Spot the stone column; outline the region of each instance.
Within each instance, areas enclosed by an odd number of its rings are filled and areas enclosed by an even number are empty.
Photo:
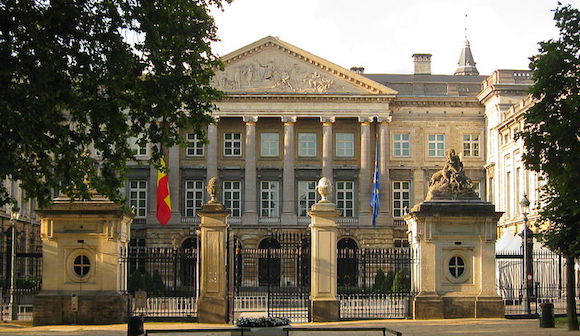
[[[337,299],[337,249],[336,245],[337,227],[336,220],[340,213],[336,208],[335,204],[325,199],[332,194],[332,188],[329,180],[323,177],[319,183],[317,189],[320,193],[321,187],[325,182],[329,187],[326,192],[321,192],[322,200],[313,205],[311,210],[308,213],[311,218],[310,228],[311,232],[311,308],[312,322],[322,322],[339,321],[339,315],[340,303]]]
[[[216,203],[203,204],[202,209],[196,213],[201,218],[200,229],[201,248],[200,277],[200,294],[197,305],[198,322],[203,323],[227,323],[229,318],[227,307],[226,262],[226,252],[227,226],[226,219],[229,213],[222,204]]]
[[[294,134],[294,124],[296,121],[296,117],[282,117],[282,122],[284,122],[284,152],[283,161],[284,159],[283,168],[283,196],[282,194],[283,202],[283,208],[281,220],[283,224],[290,225],[294,225],[297,223],[295,189],[295,157]]]
[[[170,222],[179,223],[181,214],[180,209],[181,182],[180,173],[180,146],[173,146],[168,149],[167,162],[167,166],[169,169],[168,176],[170,193],[171,203],[171,217]]]
[[[256,189],[257,183],[256,160],[256,123],[258,118],[257,116],[243,117],[246,126],[245,147],[245,167],[244,190],[244,211],[242,220],[243,224],[258,224],[257,199],[257,194]]]
[[[374,160],[371,160],[371,150],[370,123],[372,122],[372,118],[368,117],[359,117],[360,129],[360,165],[358,189],[359,189],[358,205],[359,213],[359,225],[364,226],[371,226],[371,217],[370,196],[372,185],[371,176],[374,172]]]
[[[332,185],[334,183],[333,174],[333,129],[332,129],[335,118],[333,117],[321,117],[320,119],[322,123],[323,131],[323,138],[322,143],[323,147],[322,154],[322,176],[327,178]],[[334,199],[334,195],[329,195],[329,199],[332,200]]]
[[[218,175],[217,161],[218,153],[218,138],[217,123],[219,120],[219,118],[215,117],[216,123],[209,123],[208,128],[207,135],[209,143],[207,146],[207,174],[206,179],[208,182],[210,178],[215,176],[216,178]]]
[[[418,168],[413,171],[412,190],[413,197],[411,206],[414,204],[418,204],[422,202],[425,198],[425,170]]]
[[[390,135],[389,128],[392,117],[388,116],[382,118],[378,118],[379,126],[379,162],[380,184],[380,193],[381,205],[379,211],[378,223],[383,223],[388,227],[392,226],[393,220],[390,212],[391,206],[391,183],[389,174],[390,142]]]

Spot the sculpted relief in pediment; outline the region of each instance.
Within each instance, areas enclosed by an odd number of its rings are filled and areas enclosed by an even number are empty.
[[[258,57],[252,57],[230,65],[223,71],[216,74],[214,85],[219,89],[225,91],[274,92],[309,93],[352,92],[361,92],[359,89],[330,75],[323,70],[305,63],[297,59],[271,52],[266,52]]]

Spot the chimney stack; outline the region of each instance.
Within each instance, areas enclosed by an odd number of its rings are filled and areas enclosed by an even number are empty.
[[[431,60],[432,54],[421,54],[417,53],[412,55],[413,59],[414,67],[414,74],[417,75],[430,75],[431,73]]]
[[[363,67],[351,67],[350,70],[355,73],[363,75],[364,73],[365,68]]]

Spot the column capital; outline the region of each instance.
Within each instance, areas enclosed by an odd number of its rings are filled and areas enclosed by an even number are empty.
[[[290,126],[296,122],[297,121],[297,117],[295,116],[283,116],[282,115],[281,120],[284,124],[285,125]]]
[[[388,126],[392,121],[392,116],[390,115],[387,116],[377,117],[377,121],[383,126]]]
[[[370,125],[371,122],[373,121],[374,117],[364,116],[359,116],[358,118],[358,122],[362,124]]]
[[[320,118],[320,122],[324,124],[331,124],[335,122],[335,117],[331,116],[321,116]],[[324,126],[328,126],[330,125],[326,125]]]
[[[258,116],[245,116],[244,115],[243,120],[246,124],[247,125],[254,125],[258,120]]]

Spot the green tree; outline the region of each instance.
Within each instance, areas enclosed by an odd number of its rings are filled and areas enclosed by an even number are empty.
[[[221,0],[195,0],[149,1],[139,0],[30,1],[8,0],[0,2],[0,136],[0,178],[19,180],[28,197],[36,199],[41,206],[50,203],[52,189],[77,198],[88,198],[90,187],[116,201],[121,201],[120,188],[124,180],[127,160],[134,157],[127,139],[135,136],[140,144],[152,143],[151,162],[158,165],[161,155],[159,147],[185,143],[179,133],[180,129],[191,127],[202,136],[201,125],[211,121],[210,114],[222,93],[209,86],[214,72],[222,64],[210,48],[210,43],[217,40],[215,22],[208,12],[211,6],[221,7]],[[0,184],[0,205],[14,201]],[[100,163],[89,154],[89,150],[100,155]]]
[[[540,239],[551,249],[565,256],[567,264],[567,304],[568,324],[569,330],[578,330],[577,315],[575,301],[575,279],[574,270],[575,258],[580,257],[580,169],[580,40],[580,15],[578,10],[569,5],[563,6],[559,4],[554,16],[559,33],[558,38],[539,43],[539,54],[531,58],[530,68],[533,72],[534,85],[529,90],[536,102],[524,115],[525,121],[524,130],[517,135],[524,140],[526,152],[523,156],[527,168],[540,173],[546,178],[546,184],[543,189],[541,219],[538,226]]]

